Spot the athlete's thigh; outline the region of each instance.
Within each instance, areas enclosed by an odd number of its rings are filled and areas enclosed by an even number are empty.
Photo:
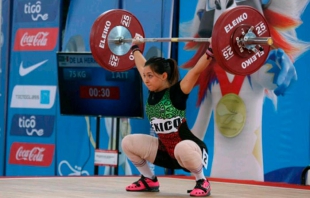
[[[128,136],[129,139],[130,137],[130,143],[133,148],[135,154],[148,161],[152,163],[155,161],[155,158],[157,154],[158,146],[158,139],[155,137],[149,135],[143,134],[132,134]],[[126,139],[127,137],[127,136],[125,137]]]

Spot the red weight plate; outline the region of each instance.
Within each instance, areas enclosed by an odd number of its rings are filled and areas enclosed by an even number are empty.
[[[239,6],[223,12],[215,23],[212,35],[212,43],[214,43],[212,46],[214,55],[219,65],[226,71],[233,74],[240,75],[248,75],[253,73],[259,69],[263,65],[267,58],[270,50],[270,45],[260,45],[263,47],[263,51],[254,52],[245,48],[241,48],[245,51],[241,51],[236,42],[236,37],[243,37],[242,33],[244,30],[245,34],[253,25],[254,29],[251,31],[258,37],[270,37],[270,33],[267,22],[262,14],[257,10],[252,7],[248,6]]]
[[[100,15],[95,21],[91,29],[90,36],[90,47],[92,54],[94,58],[100,66],[110,71],[125,71],[131,69],[135,65],[133,56],[130,50],[126,51],[122,54],[118,55],[113,52],[110,47],[108,39],[110,32],[116,28],[124,29],[131,34],[131,39],[137,33],[144,37],[144,32],[142,26],[136,17],[128,11],[120,9],[114,9],[105,12]],[[139,46],[142,52],[143,52],[145,45],[144,43]],[[126,45],[124,44],[118,44],[121,45]],[[128,39],[127,37],[123,39]],[[125,44],[128,45],[128,43]]]

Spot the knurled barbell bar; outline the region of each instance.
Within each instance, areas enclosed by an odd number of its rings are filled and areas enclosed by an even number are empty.
[[[233,74],[242,75],[248,75],[258,70],[264,63],[267,59],[270,47],[273,43],[266,20],[260,12],[249,6],[238,6],[223,13],[222,13],[214,25],[212,35],[213,51],[215,58],[218,63],[224,70]],[[97,18],[92,27],[90,37],[90,46],[93,56],[100,66],[111,71],[125,71],[135,66],[134,58],[130,50],[133,35],[137,33],[145,37],[143,29],[137,18],[131,13],[125,10],[119,9],[114,9],[103,13]],[[210,38],[144,38],[140,40],[143,42],[139,47],[143,53],[146,42],[210,42]]]
[[[142,38],[138,40],[143,43],[144,42],[210,42],[210,38],[190,38],[192,37],[186,38],[187,37],[181,38],[174,37],[170,38]],[[241,41],[243,45],[259,44],[272,45],[273,43],[271,37],[257,37],[253,38],[248,38]],[[131,43],[133,40],[133,38],[126,38],[118,37],[120,38],[109,39],[108,42],[114,42],[117,44],[122,44],[127,42]]]

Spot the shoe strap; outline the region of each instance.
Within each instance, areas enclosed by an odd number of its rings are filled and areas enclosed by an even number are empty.
[[[142,182],[147,190],[151,190],[151,189],[146,181],[144,180],[147,178],[142,175],[141,177],[137,182],[137,183]],[[140,184],[139,183],[139,185],[140,185]]]
[[[201,185],[203,185],[203,183],[201,184],[197,182],[195,187],[193,188],[196,189],[200,189],[204,191],[204,192],[208,192],[206,191],[211,187],[209,186],[206,188],[205,188]],[[194,190],[187,190],[187,193],[190,193]]]

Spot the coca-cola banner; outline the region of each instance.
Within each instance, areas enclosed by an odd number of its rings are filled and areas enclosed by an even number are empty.
[[[8,37],[9,33],[9,29],[11,22],[9,16],[10,12],[10,1],[8,0],[1,0],[0,5],[0,48],[1,46],[0,53],[0,107],[0,160],[0,176],[5,174],[4,173],[4,155],[5,147],[6,125],[6,101],[7,93],[6,95],[7,87],[7,79],[8,81],[7,73],[9,49]]]
[[[13,50],[16,51],[50,51],[54,49],[55,49],[57,39],[58,35],[58,29],[60,28],[56,27],[58,28],[21,28],[16,31],[15,39],[20,42],[16,42],[15,41]]]
[[[54,150],[55,145],[53,144],[36,144],[26,143],[14,142],[11,146],[9,160],[9,164],[25,165],[36,166],[46,167],[50,166],[53,160]]]
[[[7,143],[6,154],[7,158],[6,175],[55,175],[55,142],[56,134],[55,129],[56,111],[57,77],[56,52],[59,51],[59,40],[61,5],[61,0],[51,0],[47,1],[39,0],[15,0],[13,4],[11,40],[10,71],[9,77],[7,129]]]
[[[96,146],[96,121],[95,117],[75,116],[61,115],[58,107],[57,120],[57,151],[56,149],[57,157],[56,161],[57,171],[57,175],[63,176],[74,175],[94,175],[94,153]],[[62,51],[71,52],[86,51],[90,51],[89,42],[89,38],[91,27],[98,16],[107,10],[119,8],[119,0],[113,0],[105,1],[97,0],[93,1],[85,0],[71,0],[67,18],[62,47]],[[106,149],[109,140],[106,133],[101,133],[100,139],[104,142]],[[103,119],[98,118],[101,120],[100,125],[100,129],[101,131],[104,127]]]

